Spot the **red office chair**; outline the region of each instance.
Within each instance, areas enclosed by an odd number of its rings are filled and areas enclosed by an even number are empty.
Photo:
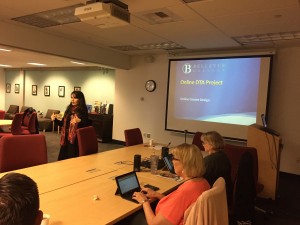
[[[247,224],[253,224],[255,215],[255,208],[256,188],[255,184],[256,182],[254,177],[253,168],[254,170],[253,161],[254,163],[253,157],[250,151],[245,151],[242,155],[238,167],[237,176],[234,185],[233,197],[232,206],[234,214],[234,218],[231,218],[239,224],[243,224],[244,221],[246,225]]]
[[[47,163],[47,149],[45,137],[43,134],[32,134],[30,135],[18,135],[4,136],[0,138],[0,172],[3,172],[20,169]]]
[[[31,113],[31,114],[27,116],[27,115],[24,116],[23,121],[22,130],[22,134],[33,134],[37,133],[37,125],[36,127],[37,119],[37,114],[38,113],[35,112]]]
[[[0,110],[0,119],[4,119],[5,117],[5,111],[4,110]]]
[[[143,139],[141,131],[139,128],[132,128],[134,129],[130,129],[124,130],[125,138],[125,142],[126,146],[130,146],[134,145],[143,144]]]
[[[205,150],[202,144],[201,138],[202,132],[196,132],[193,138],[192,144],[196,145],[200,150],[205,151]]]
[[[92,126],[87,126],[89,127],[80,128],[76,130],[77,135],[79,151],[79,156],[89,155],[91,154],[98,153],[98,144],[96,132],[94,127]]]
[[[22,122],[23,114],[21,113],[16,113],[13,119],[11,127],[11,132],[13,135],[17,135],[22,134]]]
[[[224,150],[231,164],[231,175],[232,183],[236,185],[238,171],[240,163],[242,156],[245,152],[249,152],[251,154],[253,161],[252,166],[253,164],[253,170],[252,168],[253,174],[255,187],[256,191],[256,195],[260,193],[263,189],[264,188],[263,184],[259,183],[258,180],[258,159],[257,152],[256,148],[252,147],[240,146],[236,145],[226,144]],[[229,208],[229,213],[232,217],[234,215],[234,211],[233,206]],[[255,209],[264,213],[267,214],[268,212],[264,210],[257,207],[255,207]],[[233,196],[230,197],[233,198]]]
[[[0,132],[0,137],[4,136],[17,135],[21,135],[23,130],[21,127],[22,126],[22,122],[23,114],[19,113],[16,113],[12,121],[11,128],[10,126],[10,131],[8,132]]]

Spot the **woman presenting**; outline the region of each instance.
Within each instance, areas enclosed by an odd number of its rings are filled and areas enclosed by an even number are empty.
[[[52,114],[51,119],[56,125],[61,126],[61,133],[60,146],[61,146],[58,158],[58,160],[62,160],[79,156],[78,143],[76,135],[76,129],[90,125],[88,117],[88,112],[85,100],[84,94],[80,91],[73,91],[71,94],[71,101],[66,110],[63,119],[59,120],[56,118],[57,114]]]

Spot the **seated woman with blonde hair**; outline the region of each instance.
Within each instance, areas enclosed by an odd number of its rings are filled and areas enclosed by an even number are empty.
[[[184,212],[191,204],[195,202],[202,193],[211,187],[205,178],[203,178],[205,171],[204,161],[201,152],[197,146],[189,144],[181,144],[171,150],[175,173],[179,176],[182,177],[184,182],[173,192],[165,196],[162,194],[147,188],[142,189],[143,192],[135,192],[133,195],[133,199],[137,200],[143,207],[145,218],[144,224],[139,220],[139,224],[143,224],[153,225],[158,225],[162,224],[167,225],[183,224]],[[151,207],[149,199],[158,199],[159,201],[154,212]]]

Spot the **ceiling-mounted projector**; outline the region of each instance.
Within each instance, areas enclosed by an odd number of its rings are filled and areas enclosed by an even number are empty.
[[[77,16],[83,22],[96,26],[100,28],[107,28],[120,26],[129,25],[130,19],[130,14],[128,10],[121,7],[115,4],[111,3],[95,2],[97,3],[88,4],[84,6],[76,8],[75,11],[75,16]]]

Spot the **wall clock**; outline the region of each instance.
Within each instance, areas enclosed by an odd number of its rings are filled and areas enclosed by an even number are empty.
[[[153,80],[149,80],[145,83],[145,87],[148,92],[153,92],[156,88],[156,82]]]

